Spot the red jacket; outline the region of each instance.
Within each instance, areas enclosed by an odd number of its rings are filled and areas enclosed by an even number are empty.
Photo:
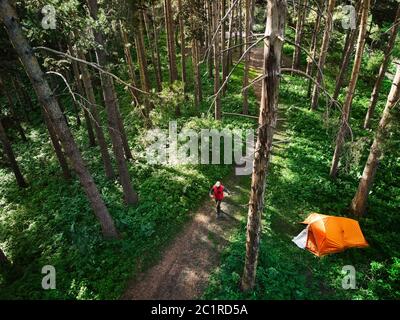
[[[214,185],[211,190],[211,192],[216,200],[223,200],[224,196],[224,192],[225,188],[222,184],[218,187]]]

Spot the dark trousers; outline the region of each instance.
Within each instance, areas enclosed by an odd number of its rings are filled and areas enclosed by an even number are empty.
[[[222,200],[215,200],[216,202],[216,206],[217,214],[220,214],[221,212],[221,204]]]

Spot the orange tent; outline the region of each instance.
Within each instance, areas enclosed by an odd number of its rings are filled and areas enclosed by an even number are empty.
[[[308,227],[304,230],[296,237],[293,240],[300,248],[307,249],[317,256],[322,256],[333,253],[340,252],[348,248],[353,247],[363,248],[368,246],[357,221],[348,218],[324,215],[316,213],[311,213],[303,223]]]

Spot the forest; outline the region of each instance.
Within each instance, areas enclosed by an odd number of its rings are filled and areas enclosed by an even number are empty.
[[[0,0],[0,300],[149,300],[400,300],[400,40],[400,1],[391,0]]]

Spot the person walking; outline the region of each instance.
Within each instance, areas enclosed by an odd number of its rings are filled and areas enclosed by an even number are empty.
[[[224,198],[224,192],[225,192],[230,195],[231,194],[229,190],[225,187],[223,185],[220,181],[217,181],[211,188],[209,192],[209,194],[210,198],[214,198],[216,203],[216,215],[218,219],[220,217],[222,212],[221,207],[221,203]]]

